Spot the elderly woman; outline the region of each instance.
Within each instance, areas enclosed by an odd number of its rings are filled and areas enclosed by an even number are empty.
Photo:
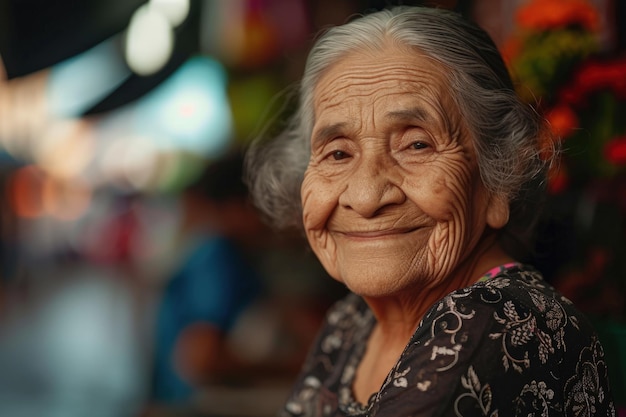
[[[258,206],[282,226],[300,218],[310,246],[330,275],[346,285],[351,293],[332,308],[281,415],[291,416],[444,416],[614,415],[602,348],[589,322],[534,269],[517,261],[509,239],[531,225],[538,186],[542,183],[551,152],[545,124],[531,108],[519,101],[499,52],[485,32],[451,11],[413,7],[399,7],[370,14],[329,30],[318,39],[309,56],[300,89],[300,106],[285,131],[271,142],[257,142],[248,153],[248,175]]]

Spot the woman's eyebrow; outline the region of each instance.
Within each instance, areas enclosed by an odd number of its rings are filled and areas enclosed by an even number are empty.
[[[432,118],[423,108],[419,107],[415,107],[408,109],[396,110],[385,113],[385,118],[394,120],[395,121],[426,121]]]
[[[315,132],[312,138],[311,144],[314,146],[332,137],[342,134],[346,126],[346,122],[339,122],[322,127]]]
[[[391,120],[405,122],[426,121],[432,118],[427,111],[420,107],[414,107],[409,109],[396,110],[387,112],[384,117]],[[312,146],[314,146],[325,141],[330,138],[344,134],[347,124],[346,122],[338,122],[321,127],[315,131],[311,139]]]

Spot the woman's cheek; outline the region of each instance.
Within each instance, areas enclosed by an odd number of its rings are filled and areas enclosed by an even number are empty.
[[[338,204],[338,195],[336,188],[336,183],[314,172],[310,173],[306,172],[301,188],[301,195],[303,211],[303,220],[305,229],[325,229],[328,221]]]
[[[326,186],[321,186],[325,181],[312,174],[306,174],[301,189],[301,193],[303,212],[303,223],[305,232],[311,248],[318,258],[328,273],[337,279],[337,255],[335,243],[327,228],[328,221],[336,206],[338,200],[332,191],[332,187]]]
[[[472,185],[470,181],[472,175],[464,164],[451,163],[443,165],[436,165],[425,174],[413,177],[418,179],[412,184],[408,193],[412,194],[419,207],[430,217],[439,222],[456,222],[463,218],[467,213],[470,203],[470,197]]]
[[[316,192],[315,187],[316,180],[314,175],[306,173],[301,188],[301,197],[303,213],[303,221],[304,227],[307,232],[312,229],[320,229],[325,222],[324,217],[324,213],[320,211],[320,206],[324,204],[319,201],[319,192]]]

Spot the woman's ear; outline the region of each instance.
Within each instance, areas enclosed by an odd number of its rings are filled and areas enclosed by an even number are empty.
[[[508,198],[501,195],[496,194],[492,194],[488,205],[486,217],[486,221],[489,226],[494,229],[499,229],[503,227],[508,223],[510,212],[509,203]]]

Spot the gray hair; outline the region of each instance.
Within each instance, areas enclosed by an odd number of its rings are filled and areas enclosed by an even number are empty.
[[[343,25],[330,28],[319,37],[309,54],[300,87],[298,107],[283,131],[269,142],[258,140],[251,145],[247,157],[247,179],[256,205],[277,227],[301,226],[300,186],[310,157],[309,143],[314,121],[313,97],[315,86],[325,72],[335,63],[350,52],[361,50],[380,50],[391,42],[414,50],[436,61],[446,68],[451,93],[473,137],[481,178],[487,189],[509,200],[511,211],[510,219],[504,231],[518,240],[526,240],[520,233],[527,232],[537,210],[550,158],[541,158],[542,144],[553,142],[544,140],[548,135],[545,122],[531,106],[522,102],[516,93],[507,69],[494,43],[485,31],[456,13],[442,9],[419,7],[400,6],[362,16]]]

